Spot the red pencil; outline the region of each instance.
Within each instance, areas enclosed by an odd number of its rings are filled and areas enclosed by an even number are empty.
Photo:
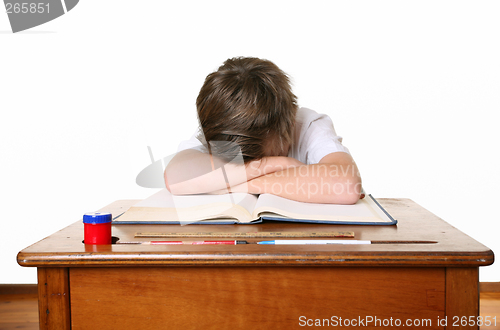
[[[153,245],[180,245],[184,244],[187,245],[231,245],[244,244],[248,244],[248,241],[236,240],[219,240],[217,241],[155,241],[139,242],[141,241],[133,242],[117,242],[117,244],[132,244]]]

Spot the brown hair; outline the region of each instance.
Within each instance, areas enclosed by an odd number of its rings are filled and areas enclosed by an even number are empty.
[[[204,136],[198,137],[203,143],[213,141],[225,141],[229,143],[217,143],[218,150],[214,150],[214,144],[207,143],[208,150],[226,159],[233,159],[240,147],[245,163],[263,158],[266,150],[283,150],[293,142],[293,133],[297,108],[296,96],[292,92],[288,76],[273,63],[267,60],[245,57],[238,57],[226,60],[215,72],[208,75],[201,89],[196,101],[198,117]]]

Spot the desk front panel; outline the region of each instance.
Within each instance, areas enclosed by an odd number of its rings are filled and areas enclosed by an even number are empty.
[[[70,268],[70,296],[72,329],[227,329],[287,329],[302,328],[320,323],[324,326],[344,325],[358,323],[368,329],[392,324],[394,328],[442,329],[437,322],[445,318],[446,269],[442,268],[296,267],[151,267],[125,268]]]

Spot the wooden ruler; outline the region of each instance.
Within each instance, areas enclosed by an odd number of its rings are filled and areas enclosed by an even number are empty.
[[[204,237],[223,238],[254,238],[289,237],[337,237],[354,238],[354,232],[348,231],[343,232],[180,232],[158,233],[136,233],[135,237],[172,238],[200,238]]]

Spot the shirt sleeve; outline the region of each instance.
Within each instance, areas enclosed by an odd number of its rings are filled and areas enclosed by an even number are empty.
[[[322,158],[331,153],[340,152],[350,153],[347,147],[343,146],[342,141],[342,137],[337,135],[334,128],[332,120],[326,115],[317,113],[311,110],[308,110],[312,113],[307,116],[310,120],[305,120],[306,127],[303,127],[304,131],[301,137],[300,148],[305,158],[306,164],[317,164]]]

